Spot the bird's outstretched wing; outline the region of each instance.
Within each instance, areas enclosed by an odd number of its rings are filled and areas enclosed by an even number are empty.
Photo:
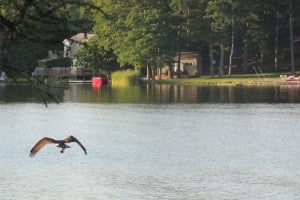
[[[86,155],[87,155],[86,149],[85,148],[80,142],[78,139],[71,135],[70,136],[64,139],[64,140],[66,143],[75,142],[81,147]]]
[[[51,138],[45,137],[43,138],[35,144],[33,148],[30,151],[30,157],[34,157],[37,152],[46,145],[52,143],[57,143],[57,141]]]

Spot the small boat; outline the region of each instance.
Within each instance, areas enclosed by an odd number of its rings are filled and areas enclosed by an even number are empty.
[[[300,76],[295,77],[297,76],[288,76],[286,79],[286,81],[300,81]]]

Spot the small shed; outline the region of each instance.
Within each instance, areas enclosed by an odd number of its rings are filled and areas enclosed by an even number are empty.
[[[173,72],[177,72],[179,70],[182,75],[190,76],[194,76],[201,75],[201,67],[202,69],[201,62],[201,58],[198,52],[181,52],[180,55],[180,66],[178,66],[178,63],[179,55],[175,56],[174,59],[174,65],[170,67],[172,67]],[[165,66],[164,68],[163,66],[161,72],[163,77],[167,75],[168,74],[170,69],[169,66]]]
[[[176,61],[179,59],[179,55],[178,54],[175,58],[174,72],[176,72],[178,69],[184,75],[194,76],[198,74],[199,74],[201,65],[200,66],[201,62],[199,54],[195,52],[181,52],[180,55],[180,67]]]

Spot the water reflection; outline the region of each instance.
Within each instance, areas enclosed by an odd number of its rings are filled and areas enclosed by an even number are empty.
[[[49,92],[53,93],[59,101],[84,102],[117,103],[140,103],[144,104],[169,103],[300,103],[300,85],[266,86],[197,86],[187,85],[149,85],[122,87],[103,86],[103,87],[97,89],[93,89],[90,84],[71,84],[65,87],[49,88]],[[34,87],[30,85],[0,85],[0,102],[32,102],[41,101]]]
[[[287,96],[290,103],[294,103],[299,102],[300,90],[300,85],[284,85],[280,87],[280,90],[278,95],[282,96],[280,97],[282,98],[286,98]]]
[[[39,92],[35,86],[28,84],[11,84],[1,83],[0,86],[0,102],[8,103],[19,102],[43,102],[43,98],[48,101],[51,101],[51,98],[43,93]],[[50,93],[54,95],[58,102],[63,100],[64,92],[65,89],[68,89],[68,87],[48,87],[45,91]]]
[[[208,86],[164,85],[148,85],[125,87],[115,87],[107,86],[99,88],[99,90],[92,90],[89,85],[70,85],[68,90],[65,91],[64,98],[65,101],[93,102],[114,103],[191,103],[296,103],[300,102],[300,86],[265,86],[261,87],[253,86]]]

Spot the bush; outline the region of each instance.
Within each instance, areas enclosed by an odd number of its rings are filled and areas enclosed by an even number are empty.
[[[113,72],[111,76],[112,84],[113,85],[123,86],[124,85],[138,85],[139,83],[140,77],[140,73],[136,71],[131,70],[128,70],[124,71],[119,71]]]
[[[45,68],[62,67],[70,67],[71,65],[72,60],[71,59],[67,57],[63,57],[63,58],[52,59],[48,59],[40,60],[38,62],[38,67]]]

